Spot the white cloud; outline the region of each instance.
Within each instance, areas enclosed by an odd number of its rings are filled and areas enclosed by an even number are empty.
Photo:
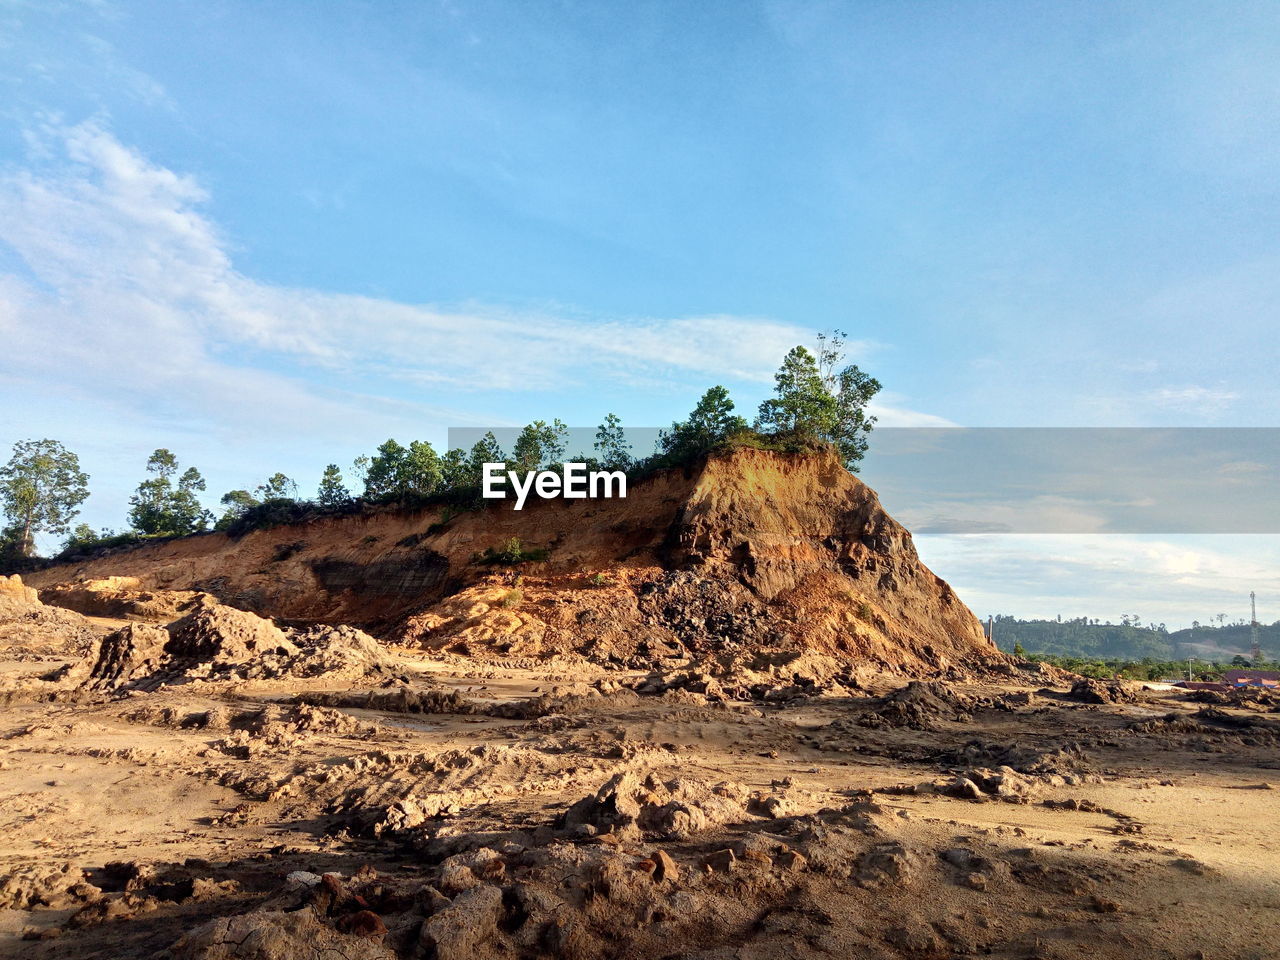
[[[1166,387],[1151,391],[1146,395],[1149,401],[1161,407],[1196,412],[1219,412],[1240,399],[1240,393],[1231,390],[1194,385],[1175,388]]]
[[[1182,627],[1225,611],[1229,617],[1247,616],[1249,591],[1256,590],[1263,609],[1262,620],[1280,619],[1280,537],[1245,534],[1162,537],[1111,535],[1016,535],[990,534],[964,536],[922,535],[915,538],[922,557],[931,568],[955,587],[960,597],[981,616],[999,612],[1025,617],[1088,616],[1116,620],[1123,614],[1138,613],[1143,619]]]
[[[151,163],[94,123],[46,133],[62,137],[67,160],[39,173],[17,172],[0,182],[0,235],[19,255],[32,275],[25,291],[8,284],[9,323],[25,326],[30,339],[64,341],[71,329],[89,361],[124,333],[162,338],[170,359],[209,366],[217,349],[263,351],[291,363],[418,384],[444,384],[456,391],[520,388],[531,383],[570,385],[592,375],[635,384],[693,374],[766,383],[783,352],[812,333],[800,327],[766,319],[719,316],[604,320],[479,306],[443,308],[265,284],[237,272],[216,227],[200,211],[209,196],[195,180]]]

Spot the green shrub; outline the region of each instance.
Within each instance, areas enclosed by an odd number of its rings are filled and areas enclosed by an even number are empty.
[[[543,548],[525,549],[519,538],[512,537],[497,548],[493,547],[486,548],[484,552],[476,556],[474,562],[484,565],[494,565],[511,566],[526,562],[538,562],[545,561],[549,555],[549,550]]]
[[[500,601],[500,605],[504,608],[510,608],[518,606],[524,599],[523,591],[518,589],[513,589],[505,592]]]

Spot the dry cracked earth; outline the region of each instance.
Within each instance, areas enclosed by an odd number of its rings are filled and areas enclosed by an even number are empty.
[[[735,652],[647,671],[610,669],[581,660],[487,663],[382,646],[357,631],[289,628],[208,602],[165,624],[101,620],[9,596],[0,607],[0,832],[0,956],[39,958],[440,958],[1042,958],[1259,958],[1280,956],[1280,701],[1084,682],[1032,664],[975,675],[866,685],[827,656]]]

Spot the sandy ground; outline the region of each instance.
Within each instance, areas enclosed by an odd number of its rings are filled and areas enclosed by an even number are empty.
[[[683,689],[640,696],[625,688],[643,677],[576,663],[526,670],[396,653],[409,689],[460,692],[464,713],[414,713],[358,706],[298,707],[292,698],[354,688],[317,680],[95,695],[42,703],[16,696],[0,713],[0,898],[0,957],[315,956],[1079,957],[1280,957],[1280,745],[1280,715],[1254,705],[1204,709],[1177,691],[1147,691],[1131,703],[1085,704],[1033,682],[952,683],[942,689],[958,696],[897,723],[867,691],[829,690],[779,701],[730,701]],[[181,940],[216,917],[297,918],[319,930],[260,948],[244,936]],[[616,815],[628,805],[615,796],[586,811],[580,803],[621,773],[618,797],[643,777],[636,824]],[[56,659],[0,664],[6,675],[50,670]]]

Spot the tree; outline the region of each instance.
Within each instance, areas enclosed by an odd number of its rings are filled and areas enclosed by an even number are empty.
[[[681,460],[706,453],[722,443],[730,436],[748,429],[746,421],[741,417],[733,414],[734,404],[726,388],[722,386],[714,386],[705,392],[686,421],[673,423],[671,429],[660,433],[659,446],[665,456],[674,460]]]
[[[32,555],[36,534],[43,532],[58,534],[65,533],[88,495],[88,475],[80,469],[78,457],[57,441],[45,439],[15,442],[10,460],[0,471],[0,502],[11,523],[11,540],[15,552],[24,557]]]
[[[868,447],[867,437],[877,419],[865,413],[867,405],[881,388],[881,384],[854,365],[839,367],[844,358],[845,334],[836,330],[831,336],[819,335],[819,351],[816,357],[801,345],[789,351],[775,377],[775,396],[761,403],[756,429],[813,438],[830,443],[835,446],[847,468],[855,472]]]
[[[758,421],[761,427],[779,433],[803,433],[816,435],[835,419],[835,398],[828,389],[820,371],[818,361],[804,346],[796,346],[785,355],[781,368],[775,375],[775,397],[766,400],[760,405]]]
[[[400,493],[426,497],[436,491],[442,484],[443,472],[441,459],[428,441],[412,441],[409,448],[406,471]]]
[[[470,472],[467,452],[461,448],[454,448],[447,451],[441,462],[442,487],[447,490],[461,490],[479,481],[473,479]]]
[[[189,467],[181,476],[171,502],[171,509],[174,520],[173,531],[183,534],[204,531],[212,519],[211,512],[203,508],[196,493],[206,491],[206,482],[195,467]]]
[[[352,473],[353,483],[355,488],[363,489],[367,482],[367,478],[371,463],[370,457],[364,455],[360,455],[353,460],[352,467]]]
[[[261,505],[260,501],[247,490],[239,489],[226,492],[220,499],[220,502],[226,509],[215,525],[215,530],[221,531],[226,529],[249,511]]]
[[[255,493],[262,502],[297,499],[297,484],[281,472],[277,472],[256,488]]]
[[[537,420],[523,428],[514,445],[513,454],[516,469],[530,471],[545,466],[550,466],[563,462],[567,432],[567,426],[557,418],[549,425],[543,420]]]
[[[506,456],[494,435],[491,431],[486,433],[472,448],[469,455],[467,467],[470,480],[469,485],[480,485],[483,474],[483,464],[488,463],[506,463]]]
[[[351,499],[350,494],[344,483],[339,467],[335,464],[328,464],[324,471],[317,492],[317,503],[326,508],[337,508]]]
[[[598,429],[594,446],[600,453],[600,461],[602,468],[610,470],[628,470],[634,465],[634,459],[631,455],[631,444],[626,441],[625,434],[619,417],[610,412]]]
[[[382,499],[397,495],[403,487],[409,468],[409,450],[393,439],[389,439],[377,448],[377,453],[371,460],[365,481],[364,496],[369,499]]]
[[[100,533],[96,531],[87,523],[82,522],[74,527],[74,528],[62,543],[60,552],[64,554],[80,551],[91,547],[103,540],[113,535],[109,529],[103,529]]]
[[[1020,641],[1015,641],[1013,649],[1013,655],[1018,657],[1025,658],[1026,652]]]
[[[202,507],[197,494],[207,488],[198,470],[192,467],[183,472],[175,485],[172,479],[178,470],[178,460],[169,450],[162,448],[155,450],[147,464],[147,471],[154,476],[141,482],[130,501],[131,509],[129,517],[134,529],[145,535],[184,535],[205,530],[213,515]]]
[[[365,497],[372,499],[389,499],[413,496],[426,497],[439,488],[442,481],[442,466],[440,458],[430,443],[425,441],[413,441],[407,449],[392,438],[378,447],[377,454],[371,459],[365,479]]]

